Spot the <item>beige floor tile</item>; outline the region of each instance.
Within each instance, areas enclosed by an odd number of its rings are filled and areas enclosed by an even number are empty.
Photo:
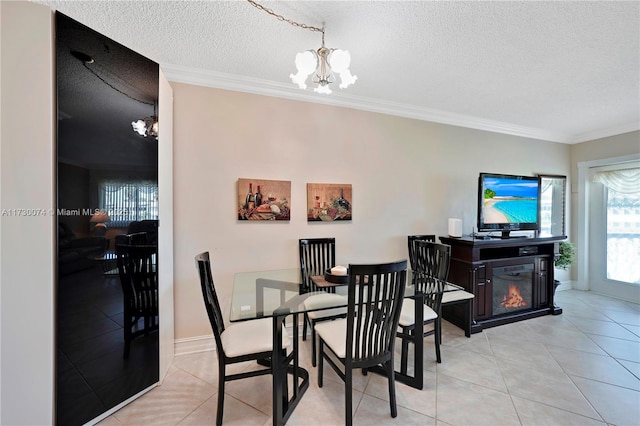
[[[218,380],[218,364],[216,352],[212,351],[208,351],[198,353],[182,355],[174,358],[174,361],[172,367],[180,369],[216,387],[217,390]]]
[[[401,406],[397,406],[397,417],[392,418],[390,412],[390,406],[388,400],[381,400],[369,395],[364,395],[359,405],[353,420],[353,425],[395,425],[399,426],[414,425],[435,425],[435,419],[405,408]]]
[[[637,378],[639,378],[640,380],[640,363],[633,362],[624,360],[618,360],[618,362],[622,365]]]
[[[419,390],[396,381],[396,397],[397,405],[422,414],[435,418],[436,414],[436,373],[425,371],[423,375],[424,385],[423,389]],[[372,396],[385,401],[389,401],[388,381],[386,377],[377,374],[373,374],[365,391],[366,395]]]
[[[550,328],[554,329],[558,328],[576,331],[580,331],[570,319],[570,316],[564,313],[561,315],[548,315],[535,318],[525,321],[526,325],[534,332],[537,334],[546,334]]]
[[[543,366],[555,365],[556,361],[541,343],[537,341],[519,341],[515,345],[513,340],[502,338],[498,336],[493,336],[488,340],[495,356],[498,360],[503,359],[526,359],[528,363],[535,364],[539,364]]]
[[[493,336],[497,336],[506,339],[518,341],[522,340],[527,341],[538,341],[537,336],[525,322],[518,322],[499,326],[483,330],[489,340]]]
[[[538,365],[533,368],[524,360],[517,361],[511,360],[506,360],[500,364],[501,372],[510,394],[558,408],[591,418],[599,419],[598,415],[569,377],[556,365],[545,367]]]
[[[493,353],[489,344],[486,333],[479,333],[473,334],[468,338],[462,334],[451,335],[447,333],[443,333],[441,349],[443,361],[446,359],[449,352],[461,352],[459,351],[467,352],[469,351],[491,356]]]
[[[591,380],[575,377],[573,379],[580,390],[591,402],[595,408],[605,421],[610,424],[621,425],[640,425],[640,393],[635,391]]]
[[[577,376],[627,388],[638,391],[640,391],[640,380],[630,372],[616,360],[608,356],[594,354],[562,348],[550,346],[548,349],[566,373],[572,376]]]
[[[594,320],[583,318],[573,317],[575,318],[569,318],[581,332],[597,335],[601,335],[640,342],[640,337],[633,333],[623,326],[613,321]]]
[[[519,425],[518,417],[510,398],[509,394],[476,385],[439,374],[437,386],[437,419],[448,424],[459,426],[470,425]]]
[[[511,397],[521,423],[524,426],[554,425],[571,426],[597,426],[606,424],[601,421],[582,416],[543,404],[517,397]]]
[[[551,329],[545,334],[539,334],[538,337],[541,342],[546,345],[551,345],[604,355],[606,354],[595,342],[582,332],[564,329]]]
[[[471,352],[449,353],[445,363],[439,364],[437,368],[438,376],[444,375],[464,381],[507,393],[507,388],[500,372],[496,359],[493,357]]]
[[[315,381],[311,383],[307,391],[291,416],[287,424],[291,426],[298,425],[337,425],[344,424],[345,408],[345,390],[344,383],[330,380],[325,380],[322,389],[318,387]],[[362,398],[362,392],[353,389],[352,394],[352,413],[355,413]]]
[[[261,425],[268,421],[270,416],[255,409],[232,397],[227,395],[224,402],[223,421],[223,425],[236,425],[240,426],[251,425]],[[192,426],[214,425],[216,421],[217,409],[217,392],[179,423],[180,426],[194,425]]]
[[[637,326],[625,324],[621,324],[621,326],[634,334],[635,336],[640,337],[640,326]]]
[[[115,417],[123,424],[134,425],[175,425],[187,416],[201,404],[212,396],[215,392],[215,387],[183,371],[176,371],[165,378],[163,385],[152,390],[139,398],[133,403],[126,406],[115,413]]]
[[[260,376],[227,382],[225,386],[225,395],[233,397],[242,401],[246,404],[270,416],[272,413],[272,375],[264,375]]]
[[[636,342],[632,341],[605,336],[588,334],[589,339],[590,338],[609,355],[617,359],[618,359],[640,363],[640,342]]]

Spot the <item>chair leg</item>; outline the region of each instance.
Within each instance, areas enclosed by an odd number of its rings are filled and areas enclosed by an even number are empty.
[[[124,328],[124,342],[125,342],[124,346],[123,359],[127,360],[129,358],[131,339],[132,341],[132,335],[131,330],[132,324],[130,320],[131,319],[127,319],[127,314],[125,311]]]
[[[409,342],[406,338],[402,338],[401,357],[401,368],[400,372],[403,374],[407,374],[408,354],[408,346]],[[403,329],[403,334],[405,333],[409,333],[409,331],[405,329]]]
[[[395,375],[394,368],[393,355],[391,359],[386,363],[386,367],[388,379],[390,406],[391,417],[393,418],[397,417],[397,408],[395,386]]]
[[[224,360],[218,359],[219,365],[219,375],[218,392],[217,405],[216,426],[221,426],[222,425],[224,405],[225,381],[225,376],[226,374],[225,369]]]
[[[441,335],[441,329],[440,329],[438,321],[437,320],[434,324],[435,332],[434,340],[435,344],[436,355],[437,363],[441,363],[441,353],[440,349]]]
[[[306,341],[307,333],[307,323],[309,320],[309,319],[306,313],[304,314],[303,323],[303,336],[302,340],[305,341]]]
[[[352,414],[353,413],[352,408],[352,375],[353,369],[345,366],[345,426],[351,426],[353,421]]]
[[[317,362],[316,361],[317,356],[316,345],[316,337],[317,333],[315,331],[314,324],[312,321],[310,328],[311,337],[312,343],[312,352],[311,356],[312,360],[312,367],[316,367]]]
[[[318,364],[318,387],[322,389],[323,383],[323,356],[324,346],[323,341],[320,337],[319,341],[319,345]]]

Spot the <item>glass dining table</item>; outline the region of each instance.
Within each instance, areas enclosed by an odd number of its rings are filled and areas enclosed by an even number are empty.
[[[306,312],[347,306],[346,284],[342,292],[338,291],[327,298],[327,291],[301,293],[302,286],[299,269],[284,269],[280,270],[235,273],[233,286],[230,322],[248,321],[268,317],[273,318],[273,352],[270,364],[272,369],[273,413],[273,425],[284,425],[309,387],[309,372],[299,364],[299,316]],[[414,375],[410,376],[396,371],[396,380],[418,389],[423,388],[423,344],[414,344]],[[282,345],[283,328],[287,317],[292,317],[291,325],[292,331],[292,350],[286,352]],[[412,298],[424,302],[425,293],[415,292],[411,271],[408,271],[404,298]],[[462,289],[454,284],[442,282],[440,287],[443,292]],[[424,303],[415,303],[415,318],[422,318],[424,313]],[[319,306],[304,302],[317,295],[323,295],[323,303]],[[423,328],[422,321],[417,321],[415,333],[417,341],[422,340]],[[341,286],[325,282],[322,286]],[[292,376],[292,385],[290,390],[288,376]],[[323,277],[313,277],[321,282]]]

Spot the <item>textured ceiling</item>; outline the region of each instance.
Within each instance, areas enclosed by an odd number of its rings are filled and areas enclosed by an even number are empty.
[[[326,26],[326,46],[350,50],[352,58],[351,72],[359,77],[355,85],[343,90],[337,88],[328,96],[298,89],[288,78],[294,70],[295,53],[320,47],[321,34],[289,25],[241,0],[237,1],[40,1],[159,63],[171,80],[362,109],[567,143],[571,143],[640,129],[640,2],[578,1],[560,2],[305,1],[266,1],[262,3],[284,17],[313,26]]]

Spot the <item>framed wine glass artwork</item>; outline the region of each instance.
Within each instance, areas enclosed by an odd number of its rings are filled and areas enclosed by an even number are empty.
[[[352,220],[352,184],[307,183],[307,222],[321,222],[348,221]]]
[[[238,220],[282,221],[290,221],[291,181],[283,181],[248,178],[238,178],[237,214]]]

